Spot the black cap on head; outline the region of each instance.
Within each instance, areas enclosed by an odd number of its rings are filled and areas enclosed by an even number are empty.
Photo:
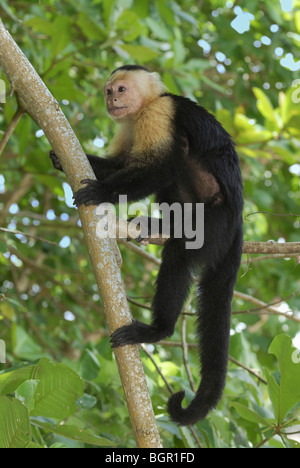
[[[111,74],[112,75],[116,72],[121,70],[128,71],[142,70],[146,71],[150,73],[150,70],[145,67],[137,65],[124,65],[114,70]]]

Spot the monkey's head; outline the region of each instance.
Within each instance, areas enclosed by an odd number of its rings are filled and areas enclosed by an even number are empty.
[[[105,100],[108,113],[114,120],[119,121],[134,118],[147,104],[161,95],[166,90],[158,74],[150,72],[147,68],[141,66],[131,65],[126,65],[113,71],[105,85]]]

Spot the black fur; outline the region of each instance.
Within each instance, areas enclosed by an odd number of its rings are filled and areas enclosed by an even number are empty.
[[[182,425],[192,424],[204,417],[219,402],[226,380],[230,327],[231,302],[241,258],[243,239],[242,223],[243,189],[238,157],[233,143],[229,135],[215,118],[203,108],[186,98],[165,93],[160,99],[173,98],[176,108],[174,123],[174,144],[159,158],[147,158],[141,153],[138,166],[125,155],[104,159],[87,154],[98,181],[83,181],[89,185],[75,193],[75,204],[98,204],[105,201],[116,204],[119,194],[127,194],[129,201],[141,199],[154,193],[159,203],[204,203],[205,218],[203,247],[197,250],[186,250],[185,239],[170,238],[166,243],[162,255],[162,263],[159,271],[153,305],[153,313],[151,325],[144,324],[136,320],[131,324],[116,330],[110,338],[113,347],[144,342],[151,343],[172,335],[176,321],[181,312],[192,282],[192,273],[201,274],[198,286],[198,333],[200,342],[201,382],[194,398],[186,410],[180,406],[185,392],[175,393],[169,400],[168,409],[173,420]]]
[[[124,65],[114,70],[111,74],[111,76],[118,71],[122,70],[127,71],[134,71],[143,70],[149,72],[151,71],[145,67],[137,65]]]

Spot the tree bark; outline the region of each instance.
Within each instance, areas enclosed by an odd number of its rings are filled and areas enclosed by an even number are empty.
[[[289,255],[295,255],[300,254],[300,242],[292,242],[280,243],[272,241],[267,242],[251,241],[245,241],[243,247],[243,253],[250,254],[285,254],[287,258]],[[116,229],[116,239],[135,239],[139,237],[140,232],[139,228],[135,227],[132,222],[128,224],[126,221],[117,218]],[[157,236],[159,237],[148,238],[141,241],[142,244],[153,244],[163,246],[169,237],[162,237],[162,235]]]
[[[44,132],[51,146],[59,157],[62,166],[73,191],[79,190],[82,179],[95,177],[90,165],[73,131],[58,104],[34,69],[5,28],[0,18],[0,65],[10,82],[13,90],[17,95],[20,106],[34,119]],[[96,234],[96,228],[98,220],[96,213],[96,207],[79,207],[79,213],[101,296],[110,334],[119,327],[132,322],[121,277],[115,254],[111,246],[116,250],[116,243],[107,239],[100,239]],[[146,383],[138,346],[126,346],[115,350],[115,354],[133,429],[138,447],[152,448],[161,447],[161,443]]]

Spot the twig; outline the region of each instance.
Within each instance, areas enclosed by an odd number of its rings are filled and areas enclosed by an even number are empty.
[[[235,364],[241,367],[246,370],[253,375],[263,383],[267,383],[257,372],[241,363],[234,358],[230,356],[229,355],[229,360]],[[170,341],[162,340],[157,343],[158,344],[164,346],[182,347],[182,343],[177,341]],[[198,349],[198,344],[194,343],[188,343],[185,345],[189,348],[194,349]]]
[[[25,111],[19,106],[13,117],[6,130],[0,143],[0,155],[1,155],[10,137],[14,131],[18,123]]]
[[[5,217],[8,212],[10,207],[13,203],[17,203],[28,191],[32,185],[33,184],[33,180],[30,174],[25,174],[18,186],[13,192],[9,194],[9,198],[7,199],[3,208],[1,211],[0,216],[0,225],[2,224]]]
[[[155,367],[158,373],[164,382],[170,393],[172,394],[174,393],[171,386],[170,385],[167,380],[164,376],[161,370],[157,364],[151,353],[147,349],[146,345],[142,344],[140,344],[140,346],[151,361]],[[188,426],[188,427],[192,433],[198,447],[202,449],[202,446],[194,427],[192,426]]]
[[[253,314],[258,313],[265,309],[267,310],[263,313],[269,313],[275,315],[282,316],[295,322],[300,324],[300,319],[292,315],[288,315],[288,313],[279,311],[277,308],[273,307],[276,303],[280,303],[287,300],[292,297],[298,294],[299,289],[286,298],[282,298],[270,304],[268,304],[252,296],[236,291],[234,292],[234,296],[246,301],[253,303],[260,306],[257,308],[239,311],[233,311],[231,315],[246,314]]]
[[[59,247],[59,244],[51,241],[47,239],[36,236],[32,234],[25,233],[21,231],[17,230],[11,230],[6,228],[0,227],[0,231],[6,232],[9,233],[16,235],[20,235],[34,239],[42,242],[47,243],[54,246]]]
[[[289,254],[300,254],[300,242],[292,242],[280,243],[272,241],[265,242],[251,241],[245,241],[243,247],[243,253],[254,254],[286,254],[287,258]],[[140,233],[137,228],[136,233],[136,237],[132,237],[128,231],[128,227],[130,223],[127,224],[124,220],[117,218],[116,222],[117,228],[117,238],[118,240],[126,238],[134,240],[139,237]],[[150,237],[141,241],[143,244],[164,245],[168,239],[163,237],[161,234],[158,238],[154,237],[152,238]]]
[[[188,315],[184,314],[182,320],[182,334],[181,332],[182,339],[183,359],[190,385],[194,393],[196,392],[196,387],[193,379],[188,360],[188,347],[186,339],[186,328],[187,316]],[[187,303],[184,309],[186,311],[189,307],[193,297],[193,295],[191,294]]]
[[[245,221],[249,221],[248,218],[253,215],[258,214],[267,214],[272,216],[283,217],[300,217],[300,214],[296,214],[292,213],[284,214],[273,213],[266,211],[256,211],[258,212],[253,212],[248,214],[244,217]]]
[[[149,358],[155,367],[158,373],[161,377],[169,391],[172,395],[174,393],[171,386],[170,385],[167,380],[164,376],[161,370],[154,359],[152,355],[148,350],[145,344],[140,344],[140,346]]]
[[[238,361],[234,358],[230,356],[229,357],[229,361],[233,362],[235,364],[244,369],[248,372],[253,375],[261,382],[267,385],[267,381],[264,379],[256,372],[250,368],[246,366],[240,362]]]

